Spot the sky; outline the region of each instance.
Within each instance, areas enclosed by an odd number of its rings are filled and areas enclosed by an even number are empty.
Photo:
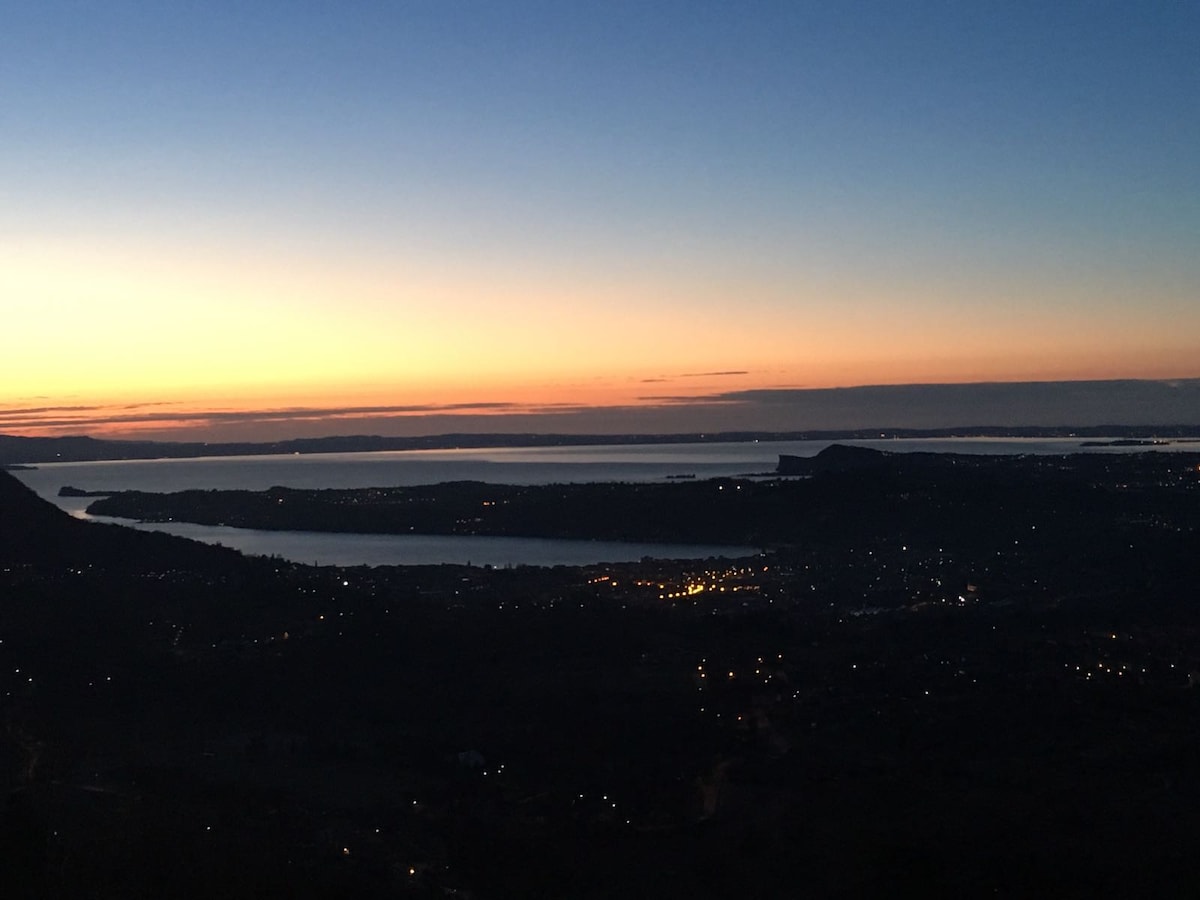
[[[0,433],[225,440],[347,433],[405,434],[453,431],[649,431],[901,426],[928,419],[922,405],[967,425],[1129,415],[1147,422],[1200,424],[1192,380],[1200,373],[1200,4],[1190,2],[636,2],[398,2],[47,1],[6,7],[0,56]],[[997,385],[1035,385],[1088,382],[1096,408],[1075,405],[1068,385],[1059,406],[988,405]],[[938,407],[949,394],[899,385],[978,385],[970,403]],[[1170,403],[1124,408],[1131,379]]]

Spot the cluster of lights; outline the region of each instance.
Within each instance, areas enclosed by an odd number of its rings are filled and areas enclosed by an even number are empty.
[[[764,656],[756,657],[756,663],[753,674],[765,684],[773,677],[772,673],[763,671],[766,664]],[[701,690],[708,681],[708,672],[704,669],[707,664],[707,659],[702,659],[700,664],[696,666],[695,677]],[[728,669],[723,676],[718,675],[718,679],[723,677],[726,682],[736,680],[739,676],[736,669]],[[776,661],[781,663],[783,659],[782,653],[776,655]]]

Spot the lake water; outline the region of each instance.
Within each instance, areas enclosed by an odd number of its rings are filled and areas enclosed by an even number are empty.
[[[465,480],[507,484],[664,481],[679,474],[705,478],[772,473],[780,455],[813,456],[833,442],[827,441],[749,442],[403,451],[38,464],[37,469],[13,473],[42,497],[81,518],[90,499],[57,497],[64,484],[92,491],[136,490],[166,492],[190,489],[351,488],[429,484]],[[337,534],[263,531],[173,523],[141,526],[229,546],[252,554],[273,555],[303,563],[352,565],[466,563],[495,565],[570,565],[655,558],[699,558],[755,552],[751,549],[515,538]],[[882,450],[995,454],[1127,453],[1147,448],[1110,447],[1082,448],[1080,439],[958,438],[841,441]],[[1200,451],[1200,444],[1174,442],[1154,449]]]
[[[538,538],[326,533],[322,532],[268,531],[186,523],[140,523],[133,526],[143,530],[155,530],[229,547],[251,555],[274,556],[306,564],[349,566],[452,564],[501,567],[522,565],[553,566],[560,565],[577,566],[608,562],[636,561],[646,557],[662,559],[704,559],[712,557],[733,558],[756,554],[758,549],[721,546],[661,544],[608,541],[558,540]],[[127,520],[93,517],[97,520],[129,525]]]

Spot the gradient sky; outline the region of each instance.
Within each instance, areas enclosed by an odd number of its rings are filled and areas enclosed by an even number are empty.
[[[1189,378],[1200,372],[1200,4],[1189,2],[560,2],[44,2],[8,5],[0,35],[0,431],[192,438],[535,427],[546,410],[604,431],[632,410],[642,430],[658,430],[655,409],[689,404],[699,427],[823,427],[762,397],[797,397],[796,389],[895,384]]]

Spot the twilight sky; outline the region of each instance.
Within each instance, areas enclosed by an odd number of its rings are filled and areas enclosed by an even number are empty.
[[[1188,2],[618,2],[394,2],[38,0],[5,9],[0,49],[0,432],[229,439],[344,433],[534,430],[788,429],[918,424],[936,392],[828,390],[867,385],[1104,381],[1097,417],[1123,410],[1131,379],[1170,382],[1147,390],[1176,405],[1131,407],[1146,422],[1199,421],[1200,343],[1200,4]],[[1022,408],[970,403],[953,424],[1019,424]],[[1067,399],[1026,416],[1084,425],[1082,409]]]

